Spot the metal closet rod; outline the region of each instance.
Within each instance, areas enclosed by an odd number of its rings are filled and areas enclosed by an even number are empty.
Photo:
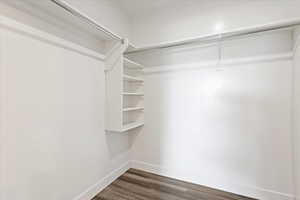
[[[125,53],[126,55],[131,54],[145,52],[153,51],[157,50],[161,50],[173,47],[188,45],[194,44],[207,43],[222,41],[235,38],[235,37],[248,36],[254,34],[282,29],[292,28],[300,25],[300,18],[272,24],[264,25],[259,27],[243,29],[215,34],[191,39],[174,42],[162,44],[160,45],[150,46],[142,48],[139,48],[128,51]]]
[[[98,30],[107,35],[111,38],[114,39],[121,41],[123,41],[123,38],[113,33],[106,28],[100,25],[96,22],[88,17],[82,14],[77,10],[72,7],[63,1],[59,0],[49,0],[54,3],[58,6],[62,8],[68,12],[72,15],[79,18],[97,29]]]

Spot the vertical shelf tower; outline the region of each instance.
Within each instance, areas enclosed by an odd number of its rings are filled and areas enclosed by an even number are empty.
[[[118,45],[114,48],[107,57],[106,64],[106,130],[113,132],[127,132],[131,130],[135,129],[144,125],[144,87],[143,70],[143,66],[124,57],[124,53],[128,46],[128,42],[126,41],[123,43]]]

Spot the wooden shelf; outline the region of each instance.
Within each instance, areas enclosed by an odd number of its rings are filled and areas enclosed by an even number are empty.
[[[140,82],[144,82],[144,80],[140,78],[132,76],[127,75],[123,75],[123,80],[127,81]]]
[[[143,69],[143,66],[137,63],[126,58],[124,58],[124,66],[129,69]]]
[[[122,132],[128,131],[142,126],[144,125],[144,122],[142,121],[138,122],[134,122],[123,125]]]
[[[144,94],[142,93],[126,93],[126,92],[122,94],[125,96],[144,96]]]
[[[144,110],[144,107],[131,107],[127,108],[123,108],[123,112],[133,111]]]

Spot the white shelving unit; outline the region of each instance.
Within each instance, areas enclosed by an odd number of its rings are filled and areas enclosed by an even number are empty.
[[[131,69],[141,69],[142,71],[143,67],[143,66],[137,63],[126,58],[124,58],[124,64],[126,68]]]
[[[123,112],[136,111],[141,110],[139,111],[144,110],[144,107],[127,107],[129,108],[125,108],[124,107]]]
[[[126,96],[144,96],[144,94],[142,93],[136,93],[124,92],[123,95]]]
[[[144,80],[140,78],[132,76],[126,75],[123,76],[124,80],[124,81],[139,82],[144,82]]]
[[[137,122],[139,121],[135,122],[129,123],[123,126],[122,132],[125,132],[136,128],[140,127],[144,125],[144,122],[143,121]]]
[[[144,87],[143,70],[143,66],[126,58],[121,54],[121,59],[116,59],[118,58],[117,51],[115,56],[108,64],[113,62],[114,66],[107,66],[106,79],[107,90],[106,121],[106,129],[107,131],[124,133],[122,132],[128,132],[132,130],[144,126]],[[113,61],[117,60],[117,62]]]

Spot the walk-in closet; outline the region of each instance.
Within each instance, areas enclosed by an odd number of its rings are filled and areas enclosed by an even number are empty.
[[[154,0],[0,0],[0,200],[253,200],[300,200],[300,0],[294,0]]]

